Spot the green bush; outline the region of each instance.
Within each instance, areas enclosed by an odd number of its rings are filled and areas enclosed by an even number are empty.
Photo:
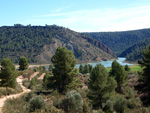
[[[26,102],[24,97],[26,96],[24,95],[17,98],[14,98],[6,100],[3,107],[3,113],[29,113],[29,104],[30,103]]]
[[[31,75],[35,72],[31,69],[28,69],[24,71],[23,72],[22,76],[25,78],[29,78],[30,76]]]
[[[68,112],[76,112],[74,113],[78,112],[82,112],[83,110],[83,101],[81,95],[76,91],[71,91],[66,94],[66,98],[65,98],[61,101],[60,106],[61,108]]]
[[[140,99],[138,98],[132,98],[127,100],[127,104],[128,108],[132,109],[136,108],[140,108],[142,105],[142,103]]]
[[[98,110],[93,110],[93,113],[105,113],[100,109]]]
[[[30,80],[29,82],[26,78],[24,81],[23,79],[23,85],[27,88],[29,88],[30,82]]]
[[[32,92],[30,92],[26,95],[25,100],[28,101],[34,97],[34,93]]]
[[[36,96],[38,97],[33,97],[32,100],[31,98],[29,102],[30,106],[30,111],[32,111],[32,112],[36,110],[37,109],[42,109],[45,105],[44,99],[40,96]]]
[[[89,107],[88,102],[84,102],[83,108],[83,112],[85,113],[89,113],[90,111],[90,105]]]
[[[59,109],[54,106],[50,105],[52,104],[47,103],[45,107],[45,108],[44,112],[41,113],[65,113],[63,111]]]
[[[15,94],[18,93],[22,92],[22,89],[20,85],[18,83],[15,88],[11,88],[7,87],[8,88],[4,87],[0,87],[0,97],[7,95]]]
[[[130,99],[134,97],[134,91],[129,87],[127,87],[124,92],[125,95],[127,99]]]
[[[127,103],[125,98],[119,96],[115,98],[114,105],[114,109],[115,111],[120,113],[123,112],[124,112],[124,111],[127,107]]]
[[[112,101],[111,100],[107,100],[107,101],[103,109],[106,113],[113,113],[113,105],[114,105]]]
[[[37,79],[36,78],[32,78],[31,82],[30,80],[29,88],[33,90],[33,88],[34,90],[37,84]]]

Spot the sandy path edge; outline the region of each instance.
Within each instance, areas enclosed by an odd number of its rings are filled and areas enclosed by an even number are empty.
[[[6,96],[2,98],[0,98],[0,113],[2,113],[2,108],[6,100],[12,98],[16,98],[20,96],[25,93],[27,93],[31,91],[32,90],[28,89],[22,85],[22,81],[23,81],[22,77],[18,76],[20,77],[17,77],[17,83],[20,84],[21,88],[22,88],[23,92],[17,94],[13,94],[8,96]]]

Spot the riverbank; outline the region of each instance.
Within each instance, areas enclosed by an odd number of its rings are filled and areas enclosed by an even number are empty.
[[[83,64],[81,65],[90,64],[97,63],[110,61],[119,60],[117,59],[110,59],[109,61],[109,59],[106,61],[102,61],[104,60],[99,61],[95,61],[83,62],[75,64],[78,65]],[[44,66],[48,67],[49,65],[53,65],[51,64],[29,64],[29,68],[40,67],[40,66]],[[17,70],[19,67],[19,65],[17,64],[15,66]],[[78,67],[78,66],[77,65],[77,67]]]
[[[137,72],[142,70],[142,67],[141,66],[137,64],[138,65],[133,65],[129,66],[131,72],[135,73],[139,73]],[[108,67],[106,68],[108,72],[110,72],[111,68],[112,67]]]

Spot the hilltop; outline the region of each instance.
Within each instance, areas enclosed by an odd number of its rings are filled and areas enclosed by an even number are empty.
[[[54,25],[50,26],[25,26],[18,24],[17,24],[13,26],[6,26],[0,27],[0,60],[7,57],[11,58],[13,62],[18,63],[19,60],[21,56],[24,56],[28,58],[29,63],[37,63],[41,64],[44,63],[48,63],[52,62],[50,60],[58,46],[65,46],[70,50],[72,50],[79,63],[91,62],[96,61],[107,60],[116,58],[116,56],[112,50],[110,49],[104,44],[83,34],[70,30],[70,29]]]

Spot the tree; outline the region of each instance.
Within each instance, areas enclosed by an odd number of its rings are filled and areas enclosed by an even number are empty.
[[[15,66],[12,61],[8,58],[4,58],[3,60],[2,58],[1,65],[1,71],[0,76],[1,80],[0,83],[1,81],[1,86],[6,87],[10,87],[14,88],[15,87],[17,83],[16,82],[16,78],[17,76]]]
[[[89,65],[85,64],[84,69],[84,74],[89,73]]]
[[[49,65],[49,71],[52,72],[53,66],[51,65]]]
[[[22,71],[27,69],[29,65],[28,64],[27,58],[26,57],[22,57],[19,62],[19,70],[23,70]]]
[[[143,56],[142,61],[138,61],[138,62],[143,68],[142,72],[139,73],[139,81],[138,79],[139,83],[137,86],[139,93],[143,93],[144,95],[143,97],[144,101],[143,99],[144,104],[149,105],[150,105],[150,96],[149,98],[150,92],[150,45],[148,48],[143,51]]]
[[[76,60],[74,54],[73,56],[73,52],[69,50],[65,47],[58,47],[56,50],[55,54],[52,58],[51,60],[53,64],[54,67],[53,72],[53,78],[52,76],[50,80],[54,81],[53,82],[52,87],[53,85],[53,88],[57,89],[60,93],[64,93],[62,92],[66,91],[67,87],[67,85],[71,83],[73,81],[74,75],[73,73],[72,75],[72,72],[76,64]]]
[[[117,82],[117,90],[120,94],[121,93],[121,89],[122,85],[127,79],[128,75],[127,74],[121,65],[115,60],[114,60],[112,64],[112,70],[110,71],[110,75],[115,78],[115,79]]]
[[[50,84],[48,82],[50,81],[48,81],[51,76],[51,74],[46,72],[46,76],[45,74],[43,81],[43,85],[46,89],[48,86],[46,86]]]
[[[88,84],[89,91],[88,96],[92,101],[93,106],[95,109],[102,108],[102,103],[104,103],[110,98],[112,93],[114,92],[117,85],[116,86],[116,82],[113,77],[110,77],[109,78],[108,73],[105,67],[100,64],[97,64],[92,70],[92,72],[91,72]]]
[[[80,64],[79,71],[79,72],[83,74],[84,70],[84,68],[82,64]]]
[[[34,86],[35,88],[37,83],[36,82],[36,78],[32,78],[32,79],[29,86],[30,89],[33,89]]]
[[[130,70],[129,66],[127,65],[125,65],[125,71],[129,72]]]
[[[35,96],[37,97],[33,97],[32,100],[31,98],[29,102],[30,106],[30,111],[33,112],[37,109],[41,109],[45,106],[45,102],[43,98],[40,96]]]
[[[91,72],[93,67],[92,66],[91,64],[88,64],[89,70],[89,72]]]

